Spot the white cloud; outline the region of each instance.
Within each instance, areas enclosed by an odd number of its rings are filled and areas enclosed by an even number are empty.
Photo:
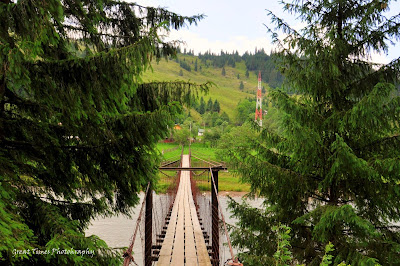
[[[382,53],[372,52],[370,57],[371,57],[369,61],[374,62],[372,63],[387,64],[391,61],[390,60],[386,54]]]

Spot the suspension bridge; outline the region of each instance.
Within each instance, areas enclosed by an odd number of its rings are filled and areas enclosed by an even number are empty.
[[[149,182],[147,187],[129,247],[124,254],[124,266],[133,265],[142,265],[146,266],[157,265],[161,266],[174,265],[189,265],[208,266],[227,265],[238,266],[242,265],[235,256],[231,245],[218,195],[218,172],[227,169],[223,163],[210,160],[198,153],[192,153],[189,145],[189,154],[184,154],[183,146],[180,157],[163,162],[159,168],[163,178],[160,183],[167,187],[165,193],[156,193]]]

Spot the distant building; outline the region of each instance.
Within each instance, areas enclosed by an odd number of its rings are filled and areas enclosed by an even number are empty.
[[[172,131],[170,131],[170,136],[166,138],[165,138],[163,142],[165,143],[169,143],[174,142],[173,135]],[[175,124],[175,127],[174,125],[173,130],[182,130],[182,128],[179,124]]]
[[[198,136],[203,136],[205,131],[205,129],[198,129]]]

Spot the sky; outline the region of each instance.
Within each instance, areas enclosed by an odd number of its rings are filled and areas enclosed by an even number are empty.
[[[273,27],[267,14],[267,9],[283,19],[296,29],[300,29],[303,25],[301,21],[296,19],[295,15],[283,11],[279,0],[269,0],[267,1],[255,0],[161,0],[136,0],[135,2],[141,5],[167,8],[168,10],[182,15],[189,16],[200,14],[207,16],[196,25],[183,28],[178,31],[171,31],[169,39],[176,40],[181,40],[185,42],[184,48],[194,50],[194,54],[203,53],[209,51],[219,54],[221,50],[229,52],[237,51],[241,54],[247,51],[252,52],[256,49],[264,48],[267,53],[275,48],[271,43],[271,39],[264,24]],[[388,54],[372,54],[372,61],[379,63],[387,63],[396,58],[400,57],[400,41],[396,45],[390,47]],[[391,3],[388,15],[392,15],[400,13],[400,3],[395,1]]]

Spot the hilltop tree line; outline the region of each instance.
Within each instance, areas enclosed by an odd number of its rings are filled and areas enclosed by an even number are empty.
[[[215,54],[209,51],[208,51],[203,54],[199,53],[198,57],[201,63],[207,66],[211,65],[211,66],[215,67],[222,68],[221,74],[224,76],[226,72],[225,71],[225,66],[236,67],[236,63],[244,61],[247,69],[246,72],[246,77],[249,78],[249,71],[251,71],[257,75],[258,75],[258,71],[261,71],[263,81],[269,84],[269,86],[273,88],[282,86],[283,80],[283,76],[277,69],[274,61],[275,53],[271,52],[269,56],[264,49],[256,49],[254,53],[255,54],[247,52],[241,56],[237,51],[231,53],[225,52],[221,50],[220,54]],[[186,62],[180,60],[179,62],[181,67],[189,71],[190,67]],[[193,55],[193,51],[189,50],[186,54],[184,49],[183,54]],[[197,72],[197,60],[196,58],[195,67]]]
[[[221,50],[220,54],[215,54],[208,51],[203,54],[199,53],[198,58],[199,56],[199,58],[203,64],[206,64],[208,60],[210,60],[212,66],[221,68],[227,65],[232,67],[236,67],[236,62],[240,62],[242,59],[238,52],[239,51],[234,52],[230,54]]]
[[[281,86],[284,80],[283,76],[276,67],[275,59],[276,55],[273,51],[269,55],[265,53],[264,49],[259,49],[261,50],[256,50],[254,54],[251,54],[247,52],[241,57],[245,62],[247,70],[252,71],[258,75],[258,71],[261,71],[261,76],[263,81],[267,83],[270,87],[275,88]]]

